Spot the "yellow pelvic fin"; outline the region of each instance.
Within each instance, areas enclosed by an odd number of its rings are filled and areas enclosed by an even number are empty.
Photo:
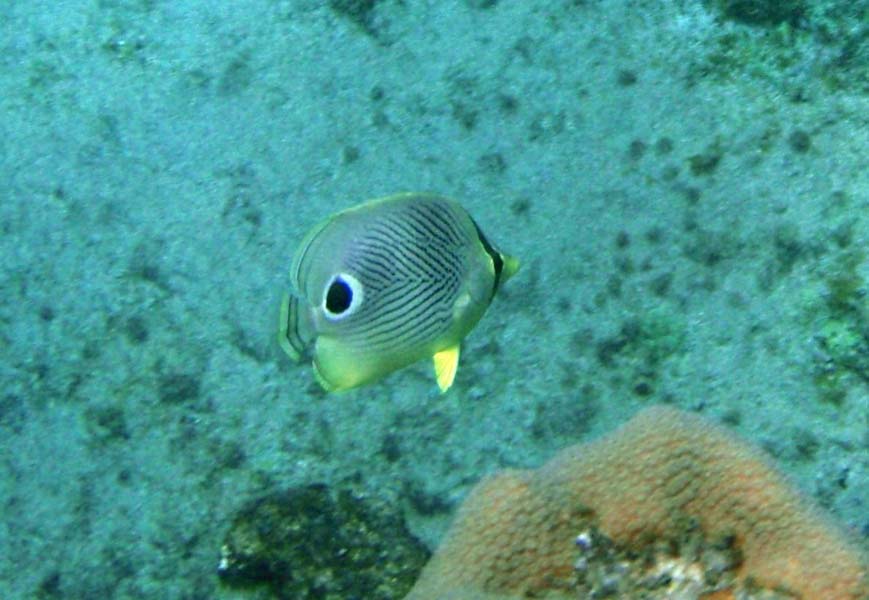
[[[445,392],[452,386],[457,370],[460,352],[460,346],[457,344],[452,347],[446,349],[435,354],[433,357],[434,366],[437,382],[441,392]]]

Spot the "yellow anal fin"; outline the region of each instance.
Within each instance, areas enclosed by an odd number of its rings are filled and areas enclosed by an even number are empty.
[[[460,347],[458,343],[454,346],[446,349],[435,354],[433,357],[434,366],[437,383],[441,392],[445,392],[452,386],[457,370],[460,353]]]

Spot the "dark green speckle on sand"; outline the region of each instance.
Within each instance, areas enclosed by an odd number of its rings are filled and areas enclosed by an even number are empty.
[[[218,572],[222,582],[233,587],[268,587],[275,598],[301,600],[337,600],[351,598],[364,598],[368,600],[389,600],[402,598],[409,590],[429,556],[427,549],[409,533],[402,517],[396,509],[366,498],[348,489],[332,491],[326,485],[314,484],[271,494],[251,501],[236,514],[220,550]]]

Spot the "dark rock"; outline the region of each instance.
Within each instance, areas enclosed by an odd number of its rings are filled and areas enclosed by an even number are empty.
[[[348,489],[333,491],[321,483],[289,489],[253,500],[236,514],[221,549],[218,573],[223,583],[233,586],[268,586],[275,598],[301,600],[330,600],[349,599],[388,600],[404,598],[429,556],[428,550],[409,532],[398,509],[363,497]]]

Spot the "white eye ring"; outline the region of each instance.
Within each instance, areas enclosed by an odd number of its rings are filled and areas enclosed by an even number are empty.
[[[342,320],[353,314],[361,305],[364,299],[363,286],[356,277],[347,273],[338,273],[332,277],[324,288],[321,309],[327,319],[334,322]]]

